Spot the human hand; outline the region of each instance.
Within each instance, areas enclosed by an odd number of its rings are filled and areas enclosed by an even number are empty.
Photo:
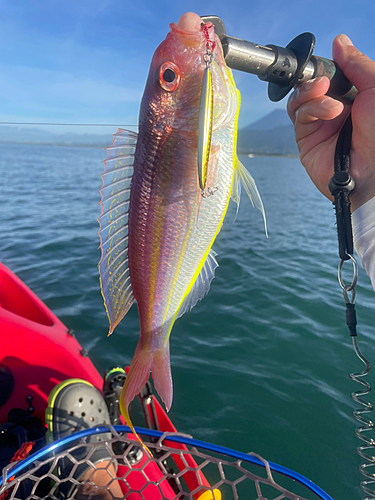
[[[329,87],[329,79],[325,77],[317,78],[298,87],[290,96],[287,107],[288,113],[295,126],[296,141],[299,149],[301,162],[315,185],[328,199],[334,200],[328,188],[328,183],[334,173],[334,154],[338,136],[351,108],[353,127],[350,161],[350,172],[355,182],[355,188],[350,195],[350,199],[353,211],[370,199],[375,196],[375,62],[357,50],[346,35],[338,35],[333,42],[333,58],[348,79],[355,85],[359,93],[352,105],[344,105],[340,102],[325,95]]]

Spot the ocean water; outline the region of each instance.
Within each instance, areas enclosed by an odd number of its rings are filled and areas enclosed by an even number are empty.
[[[174,384],[174,400],[170,415],[178,430],[198,438],[245,452],[254,451],[267,459],[295,470],[311,479],[335,499],[350,500],[360,497],[358,468],[360,460],[356,453],[355,422],[351,413],[356,407],[349,394],[358,388],[349,378],[349,372],[361,370],[362,366],[353,351],[345,323],[345,306],[337,278],[338,258],[334,212],[330,203],[317,192],[297,159],[273,157],[241,157],[255,178],[267,212],[269,239],[265,237],[261,216],[244,196],[235,222],[235,207],[232,203],[214,247],[219,265],[209,293],[194,309],[176,322],[171,337],[171,359]],[[97,218],[100,214],[99,193],[105,153],[102,149],[0,144],[1,199],[0,224],[0,259],[26,282],[66,325],[75,330],[78,340],[87,350],[100,372],[111,366],[129,364],[140,332],[137,311],[134,306],[112,336],[107,338],[107,320],[99,288],[97,264],[100,257]],[[367,275],[361,269],[357,291],[359,344],[366,357],[375,365],[374,319],[375,297]],[[345,271],[348,282],[351,277],[350,264]]]

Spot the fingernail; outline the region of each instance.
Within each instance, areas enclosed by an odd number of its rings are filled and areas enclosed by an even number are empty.
[[[341,104],[340,102],[328,97],[321,102],[321,105],[324,109],[329,110],[333,110],[339,107]]]
[[[349,37],[347,35],[343,34],[341,34],[339,38],[340,41],[342,45],[349,46],[353,46],[353,44]]]
[[[324,76],[323,76],[316,78],[312,80],[310,80],[312,84],[313,82],[314,84],[319,82],[323,80],[324,78]]]
[[[313,84],[314,80],[309,80],[299,86],[298,88],[298,92],[300,92],[300,89],[303,92],[309,92]]]
[[[303,89],[308,90],[310,89],[314,81],[312,78],[311,80],[309,80],[302,84]]]

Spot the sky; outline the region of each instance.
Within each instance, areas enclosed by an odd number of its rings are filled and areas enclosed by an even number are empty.
[[[371,0],[292,0],[284,3],[279,0],[260,1],[238,0],[161,0],[0,0],[0,121],[28,122],[89,123],[96,124],[137,125],[139,106],[153,52],[169,31],[169,23],[176,22],[184,12],[193,11],[200,15],[213,14],[220,16],[225,24],[227,34],[263,45],[272,44],[284,46],[302,32],[311,31],[317,39],[314,54],[330,58],[332,39],[339,33],[346,33],[361,51],[375,60],[375,2]],[[234,78],[242,96],[239,126],[244,126],[257,120],[276,108],[286,108],[286,99],[276,104],[268,101],[267,84],[259,80],[256,76],[235,71]]]

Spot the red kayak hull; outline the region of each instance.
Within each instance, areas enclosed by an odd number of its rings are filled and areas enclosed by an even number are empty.
[[[72,378],[83,379],[94,385],[98,390],[102,391],[103,379],[96,369],[83,349],[68,329],[28,287],[12,272],[4,265],[0,263],[0,423],[7,422],[9,411],[15,408],[28,409],[44,423],[48,397],[52,389],[61,381]],[[173,499],[176,495],[168,481],[163,480],[163,474],[156,462],[149,461],[145,454],[140,463],[133,467],[130,473],[127,467],[119,465],[118,473],[120,477],[126,475],[126,482],[121,482],[123,493],[128,493],[129,500],[140,500],[140,490],[146,500]],[[178,454],[172,455],[178,468],[185,471],[183,476],[190,490],[195,492],[194,497],[197,500],[202,494],[205,498],[209,484],[192,457],[186,456],[188,471]],[[175,428],[156,398],[152,397],[148,400],[154,402],[157,422],[152,422],[151,408],[147,408],[153,426],[165,432],[176,432]],[[187,450],[183,444],[170,443],[172,448]],[[219,498],[217,494],[215,489],[214,497]],[[160,481],[160,489],[156,486]],[[129,438],[135,439],[130,433]]]
[[[56,384],[69,378],[80,378],[88,381],[100,390],[104,381],[76,339],[68,333],[68,329],[28,287],[13,273],[4,265],[0,263],[0,367],[13,377],[13,390],[7,400],[0,407],[0,422],[7,421],[8,412],[13,408],[20,408],[27,410],[31,404],[34,409],[34,414],[44,422],[44,416],[49,394]],[[8,379],[2,382],[8,385]]]

